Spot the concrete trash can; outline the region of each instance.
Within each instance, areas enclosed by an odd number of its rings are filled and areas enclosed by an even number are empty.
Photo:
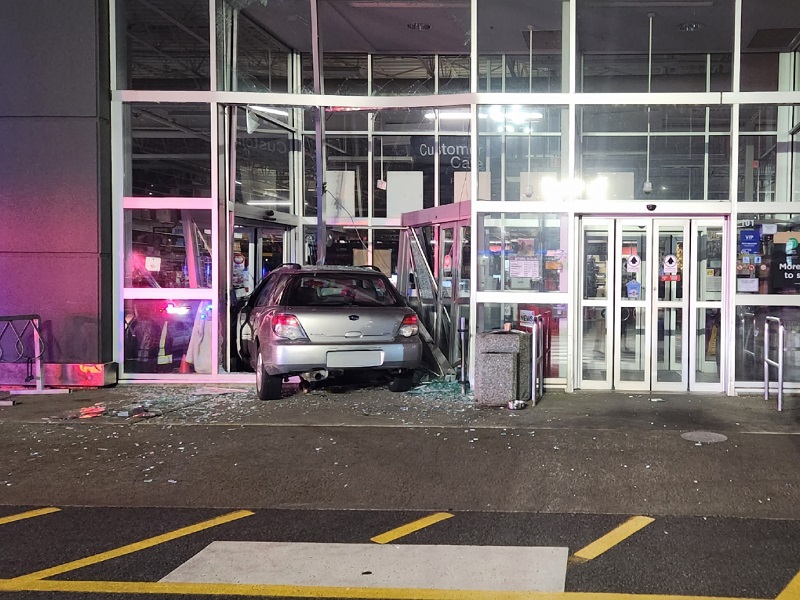
[[[514,401],[531,401],[531,333],[517,330],[498,330],[477,334],[476,361],[474,398],[478,404],[484,406],[504,406]]]

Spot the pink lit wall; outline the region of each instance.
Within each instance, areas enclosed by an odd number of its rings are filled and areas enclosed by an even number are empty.
[[[0,81],[6,82],[0,87],[0,315],[36,313],[42,316],[47,345],[46,361],[63,363],[102,362],[112,361],[111,267],[110,196],[109,108],[106,3],[101,0],[5,0],[0,3]]]

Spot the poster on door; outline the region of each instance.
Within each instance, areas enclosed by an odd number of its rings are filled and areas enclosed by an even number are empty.
[[[629,256],[627,260],[626,267],[628,273],[639,273],[641,270],[641,260],[637,253]]]

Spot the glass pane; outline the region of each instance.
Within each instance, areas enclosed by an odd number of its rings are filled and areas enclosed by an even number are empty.
[[[656,380],[660,382],[680,382],[682,378],[682,371],[683,357],[682,352],[684,319],[683,318],[683,308],[662,308],[657,310],[657,328],[656,353],[657,373]]]
[[[584,249],[585,253],[584,260],[583,299],[604,299],[608,297],[608,244],[609,234],[607,226],[586,226],[584,230]]]
[[[530,214],[502,213],[498,214],[482,214],[479,218],[479,290],[530,290],[542,292],[568,292],[568,220],[566,215],[554,213]]]
[[[210,26],[208,3],[195,0],[123,0],[118,11],[117,35],[119,64],[118,85],[121,89],[210,90],[210,49],[209,34]]]
[[[791,84],[790,80],[780,78],[780,66],[783,61],[791,60],[791,52],[797,49],[796,40],[798,22],[797,17],[796,5],[780,0],[742,0],[741,91],[778,91],[781,83]],[[789,87],[781,88],[788,91]]]
[[[569,44],[569,35],[562,36],[563,14],[570,9],[568,5],[556,0],[542,0],[532,3],[522,3],[517,0],[478,0],[478,13],[479,91],[534,93],[567,91],[562,88],[562,47]]]
[[[460,277],[459,298],[470,298],[470,293],[471,263],[470,259],[471,247],[471,227],[461,227],[461,235],[462,243],[460,269],[461,269]]]
[[[373,57],[372,65],[373,85],[373,95],[382,96],[389,96],[430,95],[435,93],[435,82],[434,73],[435,57],[431,55],[423,56],[378,56]]]
[[[752,293],[765,294],[797,294],[800,290],[800,257],[797,252],[800,247],[800,214],[756,214],[739,214],[737,234],[736,292],[740,294]]]
[[[434,206],[434,192],[436,149],[434,137],[424,136],[378,136],[373,141],[373,157],[374,179],[386,183],[386,185],[375,186],[373,192],[374,211],[373,216],[378,218],[389,217],[398,217],[403,213]]]
[[[157,210],[135,209],[124,211],[126,256],[125,261],[125,287],[144,288],[211,288],[212,278],[211,211],[169,209]]]
[[[439,266],[440,272],[440,294],[442,298],[449,299],[453,298],[453,285],[454,241],[454,228],[442,228],[440,240],[441,254]]]
[[[706,91],[710,79],[712,91],[731,91],[732,53],[734,37],[734,8],[732,2],[695,2],[657,3],[600,2],[593,0],[578,0],[577,5],[577,46],[582,54],[577,58],[581,69],[579,76],[580,90],[588,92],[675,92]]]
[[[583,307],[582,336],[582,379],[589,381],[605,381],[607,378],[608,360],[606,356],[606,339],[608,328],[607,313],[605,308],[599,307]]]
[[[793,306],[738,306],[737,311],[737,335],[743,341],[736,343],[736,381],[755,381],[763,383],[763,371],[764,331],[765,317],[770,316],[779,318],[785,328],[784,350],[784,382],[789,383],[800,383],[800,308]],[[770,328],[769,355],[774,361],[778,356],[776,326]],[[775,369],[771,369],[771,381],[776,381]]]
[[[284,109],[258,106],[250,110],[243,107],[237,110],[237,122],[235,163],[235,202],[262,207],[267,210],[293,213],[292,196],[290,188],[291,174],[290,162],[291,154],[289,150],[292,146],[291,140],[286,130],[273,124],[271,120],[288,118],[288,111]]]
[[[658,294],[657,299],[664,301],[676,301],[683,299],[683,287],[685,282],[683,277],[684,245],[684,229],[680,226],[659,226],[658,231],[658,263],[659,271]]]
[[[776,198],[777,136],[772,135],[744,136],[740,137],[739,148],[739,172],[740,180],[738,200],[742,202],[765,202],[788,201],[788,198]]]
[[[230,91],[265,92],[284,93],[289,91],[289,52],[265,27],[266,14],[257,8],[252,14],[229,6],[235,2],[218,0],[217,19],[217,86],[219,90]],[[230,39],[235,35],[237,39]]]
[[[126,373],[210,373],[212,358],[211,338],[212,316],[212,302],[205,300],[138,300],[125,300],[124,369]]]
[[[471,184],[470,173],[470,137],[441,136],[439,146],[440,189],[439,200],[439,205],[445,205],[470,199]]]
[[[645,368],[649,368],[645,363],[645,343],[646,309],[622,306],[619,311],[620,317],[620,338],[619,342],[620,348],[620,380],[625,381],[645,381]]]
[[[720,361],[721,349],[725,342],[721,337],[721,309],[713,308],[702,308],[697,310],[697,326],[696,335],[697,361],[695,367],[695,378],[698,383],[720,383]],[[737,345],[743,344],[744,339],[737,337]]]
[[[211,164],[210,109],[208,105],[196,104],[137,103],[125,105],[125,136],[126,156],[130,162],[126,165],[125,196],[179,197],[211,197]]]
[[[330,230],[328,234],[326,256],[326,264],[331,265],[364,265],[368,264],[367,244],[368,240],[368,231],[364,229],[342,228],[336,228]]]
[[[621,255],[619,265],[622,276],[622,285],[618,292],[623,303],[629,300],[647,300],[648,262],[646,243],[646,231],[644,226],[624,225],[622,229]]]
[[[722,301],[722,272],[723,264],[722,260],[723,240],[721,226],[700,226],[697,230],[698,260],[697,269],[697,301]]]
[[[260,271],[257,275],[258,282],[264,278],[273,270],[285,262],[284,257],[284,231],[280,230],[261,229],[262,245],[262,253]]]
[[[545,365],[544,370],[546,377],[557,378],[566,378],[567,354],[567,306],[563,304],[548,305],[532,304],[488,304],[478,304],[477,328],[478,332],[489,331],[502,328],[504,323],[511,323],[514,329],[530,330],[530,323],[534,315],[539,315],[543,317],[545,356]]]

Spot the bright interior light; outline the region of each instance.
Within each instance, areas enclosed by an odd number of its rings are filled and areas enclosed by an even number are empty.
[[[530,121],[535,121],[543,119],[543,113],[536,111],[529,111],[525,110],[520,106],[515,105],[503,108],[502,106],[494,105],[489,108],[488,117],[499,124],[507,121],[517,125],[527,124]]]
[[[247,205],[256,206],[287,206],[291,204],[291,201],[287,200],[252,200],[246,202]]]
[[[608,178],[604,176],[598,176],[587,183],[586,188],[587,198],[591,200],[606,200],[608,195]]]
[[[546,200],[556,200],[560,198],[561,194],[560,184],[557,178],[550,176],[546,177],[543,177],[540,184],[543,197]]]
[[[250,109],[259,112],[276,115],[283,116],[288,116],[288,111],[283,110],[270,107],[266,106],[259,106],[249,106]]]
[[[440,111],[439,116],[440,120],[468,120],[470,117],[470,113],[462,111]],[[430,112],[425,114],[425,118],[431,120],[435,119],[435,112]]]

